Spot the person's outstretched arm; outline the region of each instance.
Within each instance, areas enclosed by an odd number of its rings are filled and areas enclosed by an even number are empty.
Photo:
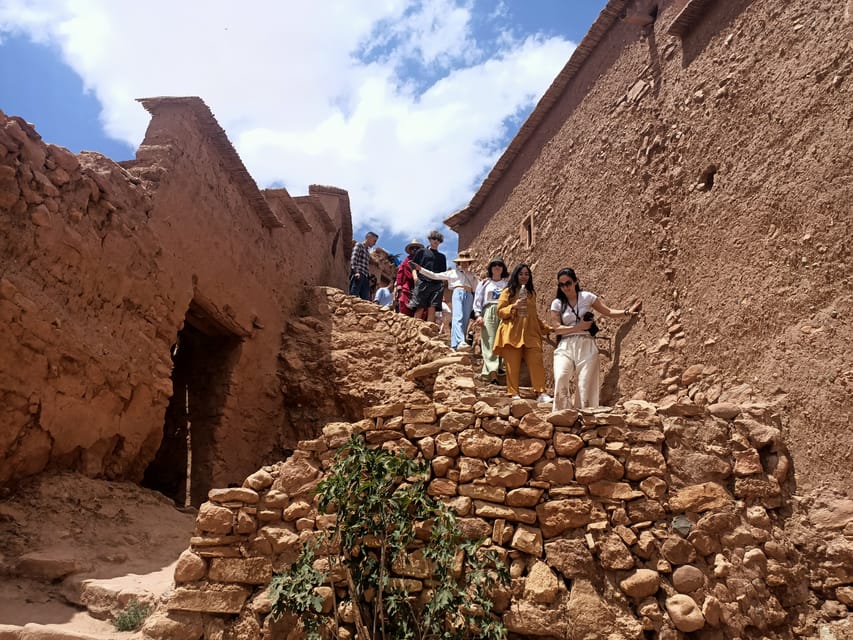
[[[452,279],[455,274],[455,270],[449,270],[438,273],[432,271],[413,262],[413,267],[418,273],[426,276],[430,279],[448,281]]]
[[[600,314],[609,317],[632,317],[637,315],[642,306],[642,302],[638,301],[634,303],[629,307],[624,309],[612,309],[602,302],[598,297],[592,305],[592,308]]]

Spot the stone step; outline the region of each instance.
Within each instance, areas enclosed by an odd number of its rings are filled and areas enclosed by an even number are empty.
[[[121,632],[115,629],[113,621],[134,599],[153,612],[165,593],[171,589],[175,562],[157,571],[142,575],[132,574],[103,579],[95,579],[75,574],[68,577],[59,585],[35,579],[33,574],[43,578],[43,571],[27,564],[31,575],[17,575],[15,582],[0,587],[0,640],[113,640],[142,638],[140,632]],[[49,569],[56,568],[56,563],[50,562],[43,566]]]
[[[142,638],[142,634],[138,631],[134,632],[118,632],[110,622],[96,619],[86,613],[67,606],[68,611],[65,612],[68,616],[64,622],[44,624],[29,622],[21,625],[9,624],[0,624],[0,640],[138,640]],[[51,609],[57,614],[57,608],[55,604]],[[43,612],[35,615],[43,616]]]
[[[70,603],[85,607],[91,616],[103,620],[112,620],[133,601],[147,606],[153,610],[163,594],[170,590],[176,562],[156,571],[145,575],[130,574],[107,579],[95,579],[78,576],[72,576],[63,581],[62,594]]]

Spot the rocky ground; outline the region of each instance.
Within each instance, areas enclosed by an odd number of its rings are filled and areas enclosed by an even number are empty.
[[[76,474],[54,474],[34,478],[0,501],[0,639],[32,638],[91,638],[101,640],[132,637],[130,633],[117,633],[111,621],[132,599],[152,607],[171,586],[175,562],[186,545],[193,527],[194,514],[176,509],[175,504],[158,493],[130,484],[89,479]]]

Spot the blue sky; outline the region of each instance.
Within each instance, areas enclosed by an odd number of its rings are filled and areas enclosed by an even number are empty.
[[[476,189],[603,8],[607,0],[358,0],[255,0],[234,12],[231,0],[209,0],[202,5],[162,0],[134,3],[105,0],[0,0],[0,110],[32,121],[44,139],[75,151],[94,150],[116,160],[132,158],[145,132],[149,117],[134,98],[162,95],[199,95],[210,107],[261,188],[285,185],[293,195],[303,195],[311,183],[335,185],[350,191],[356,237],[371,228],[380,234],[380,245],[395,254],[413,237],[423,239],[430,228],[442,228],[447,239],[442,249],[452,258],[458,248],[455,236],[440,221],[467,204]]]

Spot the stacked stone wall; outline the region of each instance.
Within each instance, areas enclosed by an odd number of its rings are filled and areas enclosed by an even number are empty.
[[[360,300],[333,288],[317,287],[307,291],[302,316],[289,320],[285,331],[280,358],[281,389],[285,400],[288,425],[286,440],[294,449],[298,439],[313,438],[320,434],[324,425],[331,421],[354,421],[360,419],[365,406],[397,402],[429,403],[438,366],[432,366],[433,362],[470,364],[470,356],[452,352],[434,324],[413,319],[371,302]]]
[[[850,600],[853,563],[836,567],[836,578],[810,578],[799,549],[784,530],[790,510],[788,459],[780,440],[779,417],[765,404],[699,406],[688,400],[662,405],[633,400],[616,409],[552,412],[530,401],[481,396],[474,387],[469,367],[452,363],[437,371],[433,401],[383,404],[365,408],[362,421],[326,424],[320,437],[302,441],[290,459],[263,468],[246,478],[241,488],[214,490],[200,509],[190,547],[180,558],[175,573],[176,588],[166,607],[146,624],[146,635],[163,639],[177,630],[191,630],[187,637],[294,637],[295,619],[269,620],[268,580],[296,559],[301,546],[332,525],[336,516],[318,513],[314,488],[333,462],[337,448],[358,432],[372,445],[430,461],[428,492],[454,508],[465,536],[487,539],[507,562],[513,580],[509,588],[495,591],[495,612],[517,637],[592,638],[686,638],[806,637],[816,630],[804,611],[817,600]],[[418,598],[429,597],[430,573],[414,547],[409,568],[398,571]],[[326,613],[347,595],[344,578],[333,571],[330,585],[321,589]],[[353,637],[352,617],[341,604],[342,637]],[[849,552],[853,531],[844,531]],[[328,568],[328,557],[317,565]]]

